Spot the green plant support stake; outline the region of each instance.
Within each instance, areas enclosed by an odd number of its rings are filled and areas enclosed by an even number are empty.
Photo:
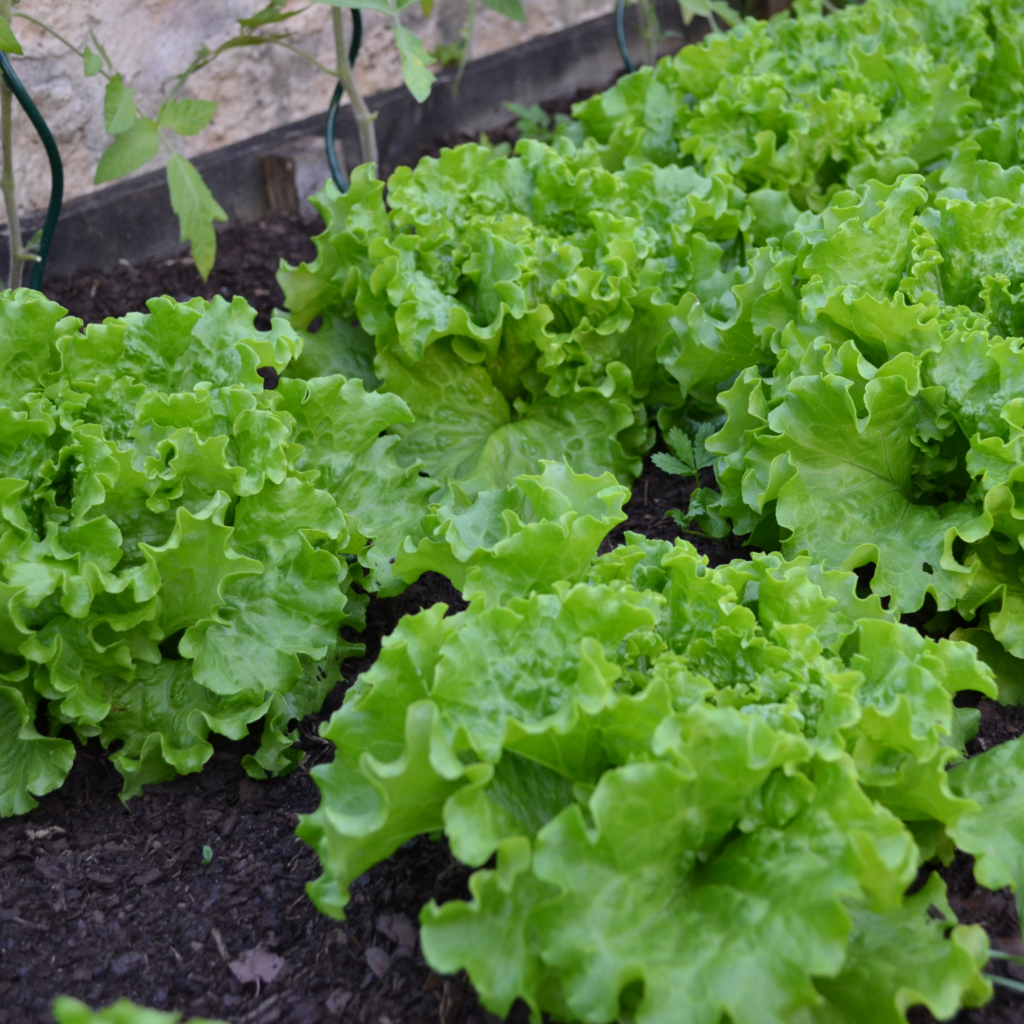
[[[625,27],[625,13],[627,0],[617,0],[615,24],[616,35],[619,49],[625,65],[627,73],[633,73],[636,69],[628,49]]]
[[[336,118],[343,93],[343,84],[339,81],[336,87],[328,110],[325,131],[326,154],[333,181],[341,192],[348,192],[349,182],[338,161],[335,145]],[[357,57],[361,43],[362,31],[361,10],[352,9],[353,34],[349,52],[349,65],[353,66]]]
[[[30,287],[35,290],[41,290],[47,259],[55,232],[62,204],[64,183],[62,161],[55,141],[46,123],[15,72],[6,53],[0,52],[0,69],[8,85],[34,126],[45,148],[50,164],[52,182],[50,199],[44,223],[38,253],[38,259],[34,264],[30,280]]]

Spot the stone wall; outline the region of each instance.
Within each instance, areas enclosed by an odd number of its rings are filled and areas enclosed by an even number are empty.
[[[235,19],[253,14],[266,0],[21,0],[17,10],[43,21],[81,49],[92,29],[129,85],[136,90],[139,109],[152,117],[201,43],[212,47],[234,34]],[[198,136],[180,140],[181,152],[190,157],[326,110],[335,81],[281,46],[262,46],[231,51],[192,78],[184,94],[220,102],[214,121]],[[12,59],[17,71],[54,134],[64,162],[66,199],[92,191],[96,166],[111,137],[105,135],[102,112],[103,77],[84,78],[81,59],[33,23],[16,17],[13,24],[26,56]],[[611,11],[614,0],[523,0],[527,23],[513,23],[481,5],[474,24],[472,55],[478,57]],[[355,72],[366,95],[400,84],[399,63],[386,17],[368,10],[364,16],[364,40]],[[44,208],[49,196],[49,171],[44,151],[17,104],[14,160],[21,212]],[[403,11],[402,22],[421,37],[429,51],[458,40],[469,10],[469,0],[436,0],[430,19],[423,19],[419,3]],[[334,48],[329,7],[316,2],[288,24],[295,44],[330,65]],[[146,167],[152,170],[165,155]]]

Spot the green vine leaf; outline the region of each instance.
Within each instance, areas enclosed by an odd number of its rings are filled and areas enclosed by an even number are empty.
[[[499,14],[512,20],[524,23],[526,22],[526,16],[520,0],[483,0],[485,5]]]
[[[216,102],[192,99],[168,100],[161,106],[156,123],[160,129],[167,129],[182,135],[195,135],[208,125],[219,106]]]
[[[403,79],[410,92],[417,101],[423,103],[429,96],[436,77],[427,69],[432,60],[419,37],[403,26],[396,19],[394,25],[395,40],[398,47]]]
[[[120,178],[142,167],[156,155],[159,149],[159,139],[157,125],[152,119],[140,117],[126,130],[118,134],[102,156],[94,180],[97,185]]]
[[[10,23],[7,19],[0,18],[0,51],[17,55],[22,55],[23,51],[14,34]]]
[[[272,0],[268,4],[254,15],[248,18],[238,19],[239,26],[246,31],[254,31],[268,24],[277,23],[288,20],[304,12],[307,8],[301,8],[290,11],[283,10],[287,0]]]
[[[103,60],[101,55],[86,45],[83,54],[84,76],[91,77],[101,72],[103,67]]]
[[[139,116],[135,103],[133,90],[126,86],[122,76],[119,72],[109,82],[106,88],[104,102],[104,120],[106,131],[115,136],[126,132],[132,128]]]
[[[705,17],[714,25],[714,17],[716,16],[730,26],[737,24],[740,19],[738,13],[722,0],[680,0],[680,7],[685,25],[689,25],[696,16]]]
[[[192,163],[176,153],[167,164],[167,176],[172,206],[180,221],[182,241],[189,241],[195,266],[205,282],[212,269],[216,253],[216,239],[212,221],[227,221],[227,214],[216,200]]]

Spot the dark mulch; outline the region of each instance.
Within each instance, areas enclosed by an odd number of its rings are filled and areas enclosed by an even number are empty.
[[[416,839],[355,883],[349,917],[342,925],[320,915],[304,893],[304,884],[319,874],[315,854],[293,835],[298,814],[312,811],[319,801],[308,770],[332,753],[316,732],[360,670],[369,666],[401,615],[442,600],[456,611],[463,605],[447,581],[430,573],[396,599],[371,602],[365,634],[366,656],[348,663],[322,714],[301,724],[306,762],[290,777],[256,784],[239,765],[252,742],[222,743],[204,772],[152,788],[127,811],[119,801],[120,778],[95,742],[82,749],[65,785],[24,818],[0,822],[0,1024],[50,1024],[49,1004],[62,991],[99,1006],[126,995],[145,1005],[226,1019],[234,1024],[321,1024],[341,1020],[370,1024],[482,1024],[496,1020],[481,1008],[465,977],[439,978],[425,963],[413,940],[417,915],[424,902],[466,896],[467,870],[452,859],[445,844]],[[261,326],[283,298],[273,277],[281,255],[292,262],[313,256],[309,225],[277,212],[258,225],[222,231],[218,264],[205,286],[187,260],[167,260],[49,284],[48,293],[88,322],[138,309],[149,295],[243,295],[259,310]],[[952,904],[962,921],[983,923],[997,948],[1023,953],[1013,898],[975,887],[968,858],[960,855],[945,872]],[[663,473],[648,461],[627,508],[628,521],[615,529],[604,548],[620,542],[625,529],[670,539],[679,533],[666,511],[685,506],[693,483]],[[983,719],[972,753],[1024,733],[1024,712],[977,699]],[[260,987],[237,980],[229,964],[258,947],[284,960],[278,979]],[[957,1016],[958,1024],[1024,1023],[1024,997],[1000,989],[989,1007]],[[721,543],[690,537],[715,565],[747,553],[734,540]],[[931,1022],[927,1012],[914,1010],[913,1024]],[[526,1015],[518,1005],[509,1020],[524,1024]],[[213,849],[212,862],[203,865],[203,846]]]
[[[291,777],[259,783],[248,779],[239,762],[253,744],[222,741],[204,772],[151,788],[127,810],[119,801],[120,779],[95,742],[82,749],[67,783],[29,815],[0,824],[0,1024],[51,1024],[49,1005],[58,993],[70,993],[98,1007],[124,995],[146,1005],[226,1019],[234,1024],[324,1024],[338,1019],[369,1024],[494,1024],[464,977],[442,978],[428,968],[412,938],[420,908],[429,899],[466,898],[469,871],[450,856],[446,845],[420,837],[356,882],[348,919],[342,924],[319,915],[303,889],[319,872],[316,855],[293,835],[298,814],[313,811],[319,800],[308,770],[332,755],[316,728],[339,705],[345,689],[376,657],[381,642],[402,615],[444,600],[453,612],[465,606],[445,579],[429,573],[397,598],[370,603],[364,658],[348,662],[322,714],[301,724],[306,761]],[[953,907],[962,921],[984,923],[998,949],[1023,953],[1013,897],[974,886],[968,857],[960,855],[946,872]],[[648,461],[627,508],[629,518],[605,544],[617,543],[625,529],[669,539],[678,533],[664,512],[685,505],[692,484],[664,474]],[[982,728],[974,748],[980,750],[1024,732],[1024,713],[981,700]],[[281,974],[268,986],[239,982],[229,965],[258,946],[285,961]],[[957,1024],[1007,1024],[1024,1020],[1018,996],[1001,990],[986,1009],[959,1015]],[[715,565],[743,555],[743,550],[696,539]],[[509,1021],[526,1024],[525,1009],[517,1005]],[[913,1024],[929,1024],[931,1015],[915,1010]],[[214,851],[211,863],[203,865],[203,846]]]
[[[710,565],[717,566],[737,558],[747,558],[751,553],[737,537],[730,536],[720,540],[708,539],[698,533],[681,533],[679,524],[667,514],[672,510],[685,510],[688,506],[691,493],[698,484],[692,479],[666,474],[647,457],[644,462],[643,472],[633,486],[631,499],[623,509],[628,518],[609,533],[599,551],[603,553],[625,542],[625,532],[638,533],[652,539],[674,540],[680,536],[692,543],[701,554],[708,557]],[[714,486],[713,470],[706,469],[701,472],[700,486]],[[660,444],[655,450],[664,450]]]
[[[316,855],[293,836],[298,814],[314,810],[319,800],[308,769],[330,756],[330,746],[317,735],[317,727],[356,675],[375,658],[381,640],[404,613],[444,600],[456,611],[464,605],[445,579],[430,573],[395,600],[375,602],[369,615],[366,658],[348,663],[324,714],[303,722],[301,744],[309,756],[299,770],[284,779],[255,783],[241,770],[240,759],[254,744],[223,742],[204,772],[151,788],[126,811],[118,798],[121,781],[96,743],[81,749],[68,781],[29,815],[0,825],[0,1024],[50,1022],[49,1004],[57,993],[70,993],[96,1006],[125,995],[145,1004],[253,1024],[310,1023],[337,1019],[466,1022],[485,1019],[464,979],[443,979],[433,974],[416,951],[414,922],[425,899],[465,897],[468,871],[452,859],[445,845],[417,839],[356,883],[349,918],[343,925],[319,915],[304,893],[304,884],[318,874]],[[229,965],[257,946],[284,959],[281,975],[270,985],[241,984]],[[214,852],[209,864],[203,865],[204,845]]]
[[[228,227],[218,232],[218,257],[209,279],[204,283],[189,256],[150,260],[137,266],[124,262],[109,272],[85,272],[74,278],[46,280],[44,290],[48,296],[88,323],[134,311],[145,311],[147,298],[167,294],[183,302],[197,295],[209,299],[218,294],[230,300],[235,295],[243,295],[257,311],[256,325],[261,329],[269,329],[271,311],[283,305],[283,295],[275,276],[282,258],[293,264],[314,258],[316,254],[310,237],[322,229],[322,222],[305,223],[296,214],[273,210],[258,224]]]

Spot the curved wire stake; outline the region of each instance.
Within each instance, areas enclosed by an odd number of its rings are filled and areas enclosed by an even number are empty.
[[[34,126],[45,148],[50,164],[52,182],[50,199],[42,231],[37,259],[34,263],[29,286],[37,291],[41,288],[50,249],[62,205],[64,181],[62,161],[52,133],[15,72],[6,53],[0,52],[0,70],[8,85]]]
[[[349,188],[349,182],[339,163],[335,147],[336,119],[339,107],[344,91],[342,83],[339,81],[334,91],[328,111],[325,129],[326,154],[333,181],[342,193],[347,192]],[[353,35],[349,53],[349,65],[353,67],[358,54],[362,38],[362,27],[361,10],[352,9]]]
[[[628,49],[625,28],[625,13],[627,0],[617,0],[615,27],[619,50],[628,73],[633,73],[636,69]]]

